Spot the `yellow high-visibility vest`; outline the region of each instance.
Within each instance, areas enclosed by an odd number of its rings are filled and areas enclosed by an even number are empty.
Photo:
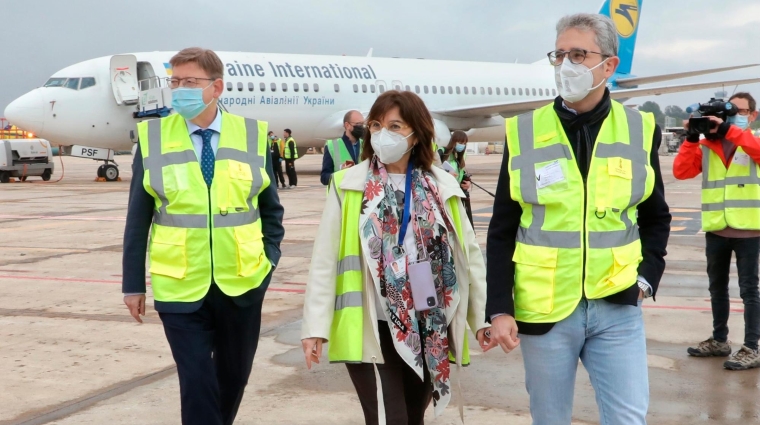
[[[705,232],[719,231],[729,227],[742,230],[760,230],[760,168],[754,161],[741,147],[737,147],[733,159],[727,168],[718,154],[703,144],[701,147],[703,155],[702,164],[702,227]]]
[[[575,309],[583,294],[589,299],[599,299],[622,291],[637,283],[637,268],[643,259],[637,224],[636,207],[652,194],[655,176],[649,160],[655,123],[652,114],[637,112],[613,101],[611,111],[603,123],[596,141],[587,179],[584,183],[570,144],[552,103],[526,115],[506,119],[511,196],[523,207],[513,260],[516,264],[514,293],[516,320],[531,323],[554,323],[568,317]]]
[[[283,145],[284,155],[283,154],[284,159],[294,159],[298,159],[298,155],[297,146],[295,140],[291,137],[289,137],[284,143]],[[291,152],[289,144],[292,140],[293,146],[294,156],[291,158]]]
[[[272,267],[265,254],[260,216],[258,209],[258,194],[271,184],[265,168],[265,155],[269,155],[267,141],[267,123],[223,113],[219,146],[216,154],[214,176],[211,187],[207,187],[183,117],[175,114],[165,118],[138,123],[139,140],[145,171],[143,186],[156,199],[150,247],[150,273],[155,299],[164,302],[195,302],[205,296],[213,280],[226,295],[238,296],[260,285]]]

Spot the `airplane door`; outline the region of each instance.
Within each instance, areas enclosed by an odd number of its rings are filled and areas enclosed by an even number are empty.
[[[110,61],[110,72],[112,89],[115,100],[118,105],[129,105],[138,103],[139,93],[138,86],[137,63],[135,55],[114,55]]]
[[[395,90],[399,91],[403,91],[403,83],[399,80],[393,80],[391,83],[391,87]]]

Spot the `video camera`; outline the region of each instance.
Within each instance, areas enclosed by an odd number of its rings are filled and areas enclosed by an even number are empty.
[[[710,130],[715,128],[718,125],[706,117],[714,116],[726,121],[728,117],[738,114],[738,109],[733,103],[711,98],[709,102],[692,105],[686,108],[686,113],[696,113],[700,116],[689,118],[689,134],[704,134],[706,139],[719,139],[720,137],[714,133],[710,133]]]

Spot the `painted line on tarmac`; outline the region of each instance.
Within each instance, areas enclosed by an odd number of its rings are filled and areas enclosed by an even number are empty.
[[[0,215],[0,219],[28,219],[51,220],[74,221],[125,221],[126,217],[111,217],[105,216],[87,217],[73,216],[69,215],[59,216],[47,216],[25,215]]]
[[[643,305],[642,307],[645,309],[660,309],[679,310],[702,311],[713,311],[710,307],[683,306],[669,306],[665,305],[661,306],[657,305]],[[739,313],[743,313],[745,309],[741,308],[742,309],[730,309],[730,312]]]
[[[0,280],[22,280],[45,281],[75,282],[82,283],[93,283],[116,284],[120,284],[123,282],[119,280],[104,280],[92,279],[70,278],[49,277],[43,276],[36,276],[20,275],[16,276],[12,275],[0,275]],[[299,293],[301,294],[305,293],[305,289],[275,288],[269,287],[266,291],[292,293]],[[147,285],[150,286],[150,282],[146,281]]]
[[[42,425],[57,420],[65,418],[73,414],[88,408],[100,402],[125,393],[134,389],[160,380],[176,374],[176,366],[170,366],[153,373],[120,383],[114,384],[103,391],[64,403],[41,414],[28,419],[12,420],[7,422],[3,421],[0,424],[6,423],[10,425]]]

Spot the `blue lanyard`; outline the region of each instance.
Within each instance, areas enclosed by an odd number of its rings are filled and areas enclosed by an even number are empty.
[[[403,217],[401,226],[399,232],[399,236],[398,245],[403,247],[406,231],[411,215],[411,201],[412,195],[411,191],[412,169],[412,165],[411,160],[408,165],[406,176],[405,189],[405,196]]]

